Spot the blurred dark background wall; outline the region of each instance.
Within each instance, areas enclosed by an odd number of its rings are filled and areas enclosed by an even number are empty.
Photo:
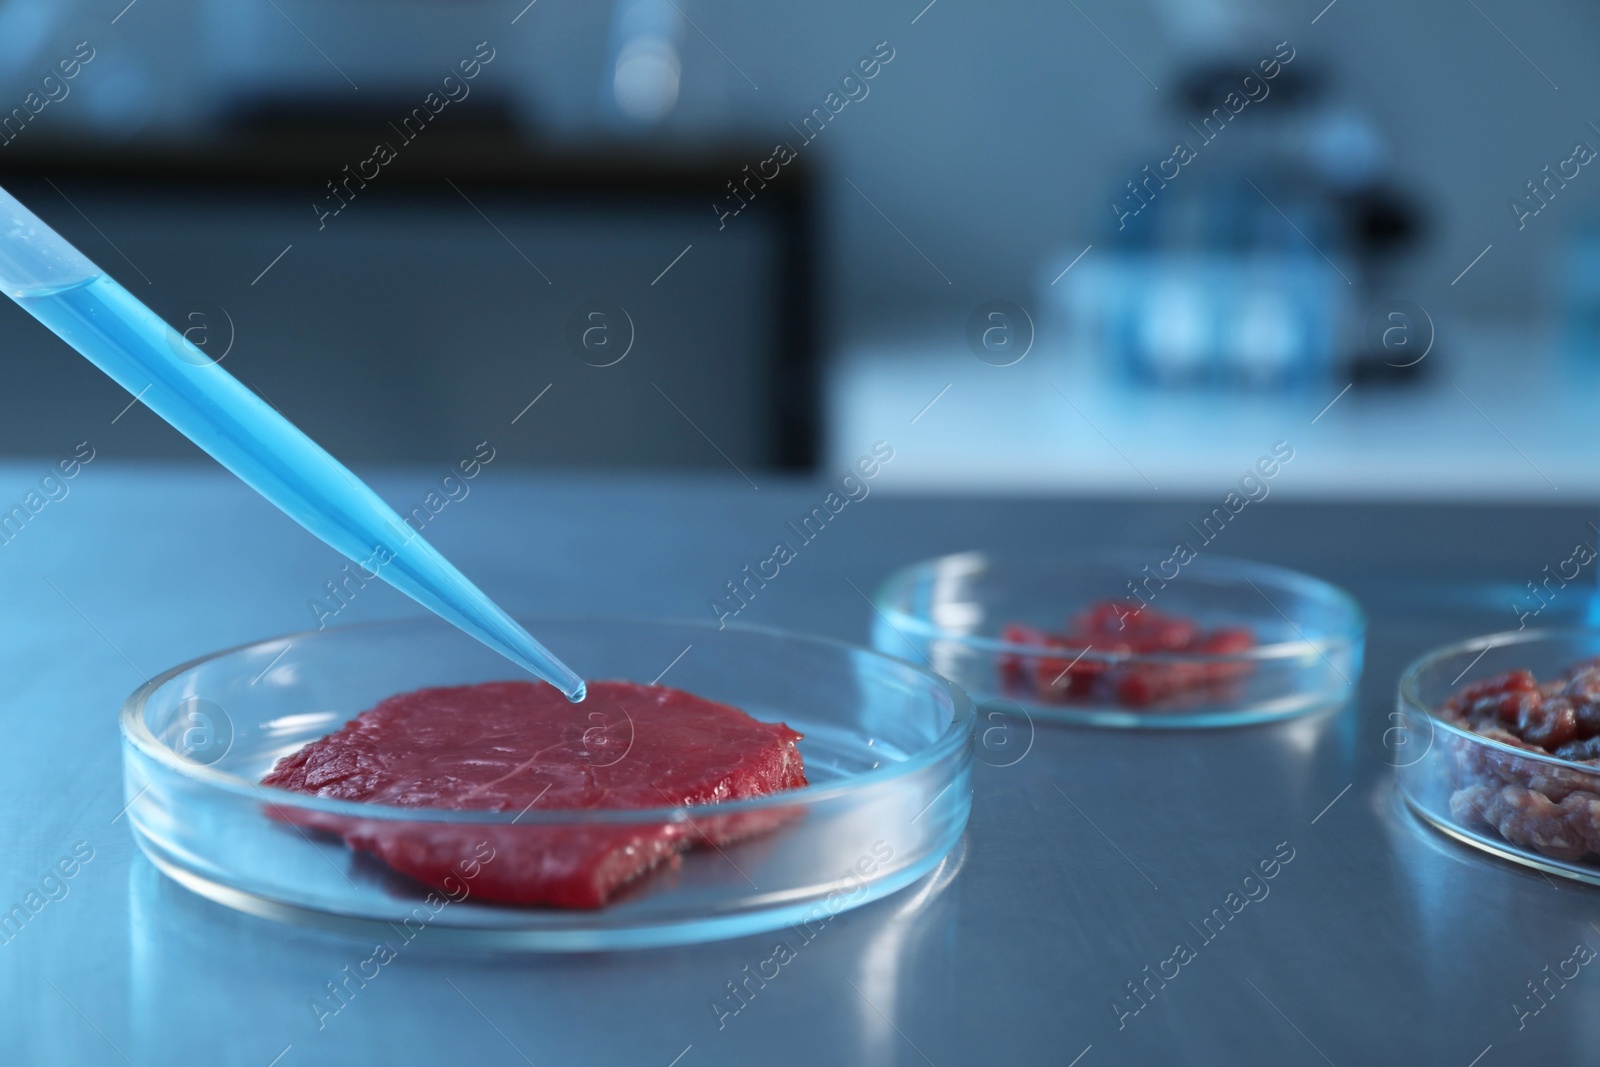
[[[1325,170],[1376,174],[1404,207],[1409,245],[1356,285],[1349,260],[1275,193],[1255,208],[1349,301],[1340,335],[1359,334],[1373,296],[1410,300],[1447,341],[1429,364],[1467,373],[1465,396],[1503,395],[1506,377],[1539,345],[1542,389],[1594,371],[1593,344],[1578,364],[1557,363],[1546,340],[1574,320],[1573,282],[1600,309],[1600,270],[1572,271],[1600,205],[1600,179],[1583,168],[1537,217],[1519,221],[1509,204],[1584,139],[1600,147],[1600,72],[1590,60],[1600,33],[1600,10],[1568,0],[1528,8],[1497,0],[1405,0],[1376,7],[1351,0],[1182,0],[736,4],[720,0],[404,0],[0,0],[0,117],[84,47],[93,52],[64,91],[0,144],[0,173],[121,279],[153,271],[148,296],[172,316],[237,289],[247,322],[233,368],[338,453],[353,458],[443,458],[550,385],[578,396],[588,360],[565,340],[573,315],[632,286],[646,312],[655,355],[617,368],[618,402],[552,411],[512,453],[516,462],[803,467],[847,458],[967,373],[981,374],[963,334],[985,301],[1014,300],[1037,311],[1040,348],[997,402],[964,383],[944,402],[946,453],[927,451],[922,483],[1142,489],[1102,437],[1149,468],[1178,455],[1165,481],[1196,486],[1255,450],[1285,404],[1313,415],[1350,380],[1338,367],[1296,377],[1298,391],[1169,407],[1166,385],[1094,394],[1101,369],[1059,328],[1069,288],[1133,245],[1110,207],[1130,180],[1169,156],[1231,79],[1287,47],[1296,83],[1317,90],[1317,120],[1296,121],[1289,77],[1234,125],[1162,205],[1220,175],[1263,180],[1250,161],[1291,141]],[[1484,429],[1437,371],[1431,389],[1341,408],[1375,421],[1350,430],[1351,451],[1328,451],[1329,485],[1424,487]],[[248,157],[266,134],[322,137],[334,150],[273,172],[271,195],[151,206],[119,192],[112,162],[125,154],[185,160]],[[0,451],[52,451],[38,435],[117,399],[71,359],[13,309],[0,308],[14,385]],[[477,182],[508,151],[572,173],[614,174],[643,194],[672,180],[654,216],[603,208],[589,215]],[[332,181],[353,166],[477,54],[469,96],[448,105],[347,210],[320,228]],[[1454,436],[1423,464],[1367,463],[1358,448],[1428,398]],[[125,455],[192,455],[163,427],[128,430]],[[403,370],[366,410],[334,399],[385,368]],[[557,295],[526,271],[546,253],[574,266]],[[1049,386],[1087,366],[1070,390],[1101,432],[1090,436]],[[426,264],[454,258],[453,291],[424,299]],[[1219,411],[1237,435],[1202,463],[1184,448],[1216,442]],[[1529,474],[1509,452],[1488,481],[1515,489]],[[412,219],[401,204],[426,169],[430,207]],[[1559,438],[1582,422],[1577,409],[1537,424]],[[884,370],[855,357],[883,343],[895,349]],[[270,260],[276,297],[249,282]],[[1092,244],[1079,279],[1051,285]],[[1033,404],[1035,414],[1002,420],[995,413]]]
[[[871,84],[870,97],[849,106],[805,152],[826,160],[827,277],[844,325],[863,328],[924,308],[967,307],[971,293],[1027,292],[1044,257],[1106,228],[1108,188],[1127,163],[1163,157],[1185,123],[1172,109],[1174,68],[1192,49],[1210,3],[1015,2],[976,4],[940,0],[916,19],[925,1],[788,5],[679,0],[692,24],[675,34],[682,79],[676,106],[657,124],[627,123],[606,102],[618,5],[540,0],[512,24],[524,0],[418,3],[375,0],[140,0],[115,22],[119,0],[11,0],[0,5],[0,91],[17,98],[80,39],[98,50],[71,98],[39,118],[54,131],[117,139],[203,130],[260,93],[312,94],[329,110],[354,105],[367,94],[419,95],[481,39],[498,51],[479,86],[511,99],[529,135],[558,142],[655,135],[685,150],[697,140],[745,139],[754,146],[782,139],[878,41],[889,41],[896,57]],[[1547,301],[1554,226],[1517,233],[1505,200],[1588,131],[1576,102],[1600,96],[1600,69],[1591,61],[1600,32],[1600,9],[1568,0],[1541,5],[1400,0],[1377,7],[1341,0],[1311,24],[1326,0],[1252,6],[1259,52],[1286,39],[1378,124],[1395,166],[1451,239],[1429,246],[1415,264],[1417,292],[1449,304],[1449,279],[1484,245],[1500,237],[1501,284],[1472,296],[1473,310],[1520,317]],[[950,278],[950,286],[876,213],[874,203]]]

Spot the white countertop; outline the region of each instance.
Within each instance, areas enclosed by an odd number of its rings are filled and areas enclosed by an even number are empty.
[[[847,348],[829,372],[827,464],[842,469],[878,439],[889,440],[900,452],[884,482],[889,489],[982,493],[1221,496],[1278,440],[1295,448],[1294,458],[1271,483],[1271,491],[1301,497],[1488,499],[1573,503],[1600,492],[1600,426],[1594,416],[1600,373],[1582,368],[1548,340],[1501,327],[1441,327],[1429,374],[1399,386],[1360,383],[1341,395],[1350,378],[1333,379],[1295,393],[1157,392],[1121,384],[1045,335],[1016,366],[995,368],[974,357],[956,331],[928,340],[862,344]]]

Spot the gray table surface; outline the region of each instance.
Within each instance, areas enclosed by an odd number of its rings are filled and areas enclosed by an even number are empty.
[[[1413,656],[1448,639],[1514,627],[1511,597],[1592,534],[1593,508],[1406,507],[1269,500],[1231,524],[1216,550],[1297,566],[1347,585],[1371,612],[1368,663],[1357,707],[1317,719],[1229,731],[1136,733],[1040,726],[1027,757],[1010,767],[979,766],[966,844],[936,877],[838,919],[721,1029],[710,1006],[730,979],[771,954],[772,935],[682,948],[589,955],[475,955],[430,948],[424,934],[319,1030],[310,1000],[370,945],[240,915],[169,884],[138,853],[123,823],[116,707],[143,676],[214,649],[308,626],[307,600],[339,569],[337,557],[216,469],[118,466],[108,458],[90,466],[1,552],[0,902],[9,907],[80,841],[94,856],[0,953],[0,1064],[303,1064],[337,1063],[730,1064],[1446,1064],[1593,1062],[1600,1039],[1600,975],[1585,970],[1521,1026],[1512,1004],[1581,942],[1600,948],[1600,894],[1477,854],[1423,829],[1397,805],[1384,737],[1398,671]],[[783,523],[819,503],[824,487],[805,482],[524,475],[492,467],[429,527],[429,537],[511,610],[710,617],[706,602],[741,567],[766,556]],[[746,620],[865,641],[870,611],[860,594],[896,564],[952,550],[1167,543],[1200,503],[904,498],[879,493],[845,511],[745,612]],[[1140,1013],[1120,1020],[1113,1004],[1199,922],[1285,841],[1293,862]],[[350,606],[351,621],[416,614],[400,595],[375,585]],[[374,481],[397,504],[421,497],[444,471],[388,472]],[[20,500],[44,462],[0,467],[0,501]],[[1581,615],[1588,592],[1563,590],[1540,621]]]

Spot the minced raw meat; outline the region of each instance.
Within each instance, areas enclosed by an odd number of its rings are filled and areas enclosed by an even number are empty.
[[[1567,760],[1569,765],[1528,758],[1456,737],[1446,738],[1446,749],[1453,758],[1451,815],[1465,824],[1491,828],[1507,841],[1557,859],[1576,860],[1600,851],[1600,729],[1600,658],[1579,662],[1555,678],[1541,684],[1529,670],[1510,670],[1463,686],[1435,710],[1442,719],[1515,750]]]

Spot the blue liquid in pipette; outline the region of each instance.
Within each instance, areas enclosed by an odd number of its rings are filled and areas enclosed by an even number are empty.
[[[562,690],[572,700],[583,700],[584,683],[464,577],[361,480],[104,273],[62,288],[26,291],[13,296],[20,305],[217,460],[325,542],[436,613]]]

